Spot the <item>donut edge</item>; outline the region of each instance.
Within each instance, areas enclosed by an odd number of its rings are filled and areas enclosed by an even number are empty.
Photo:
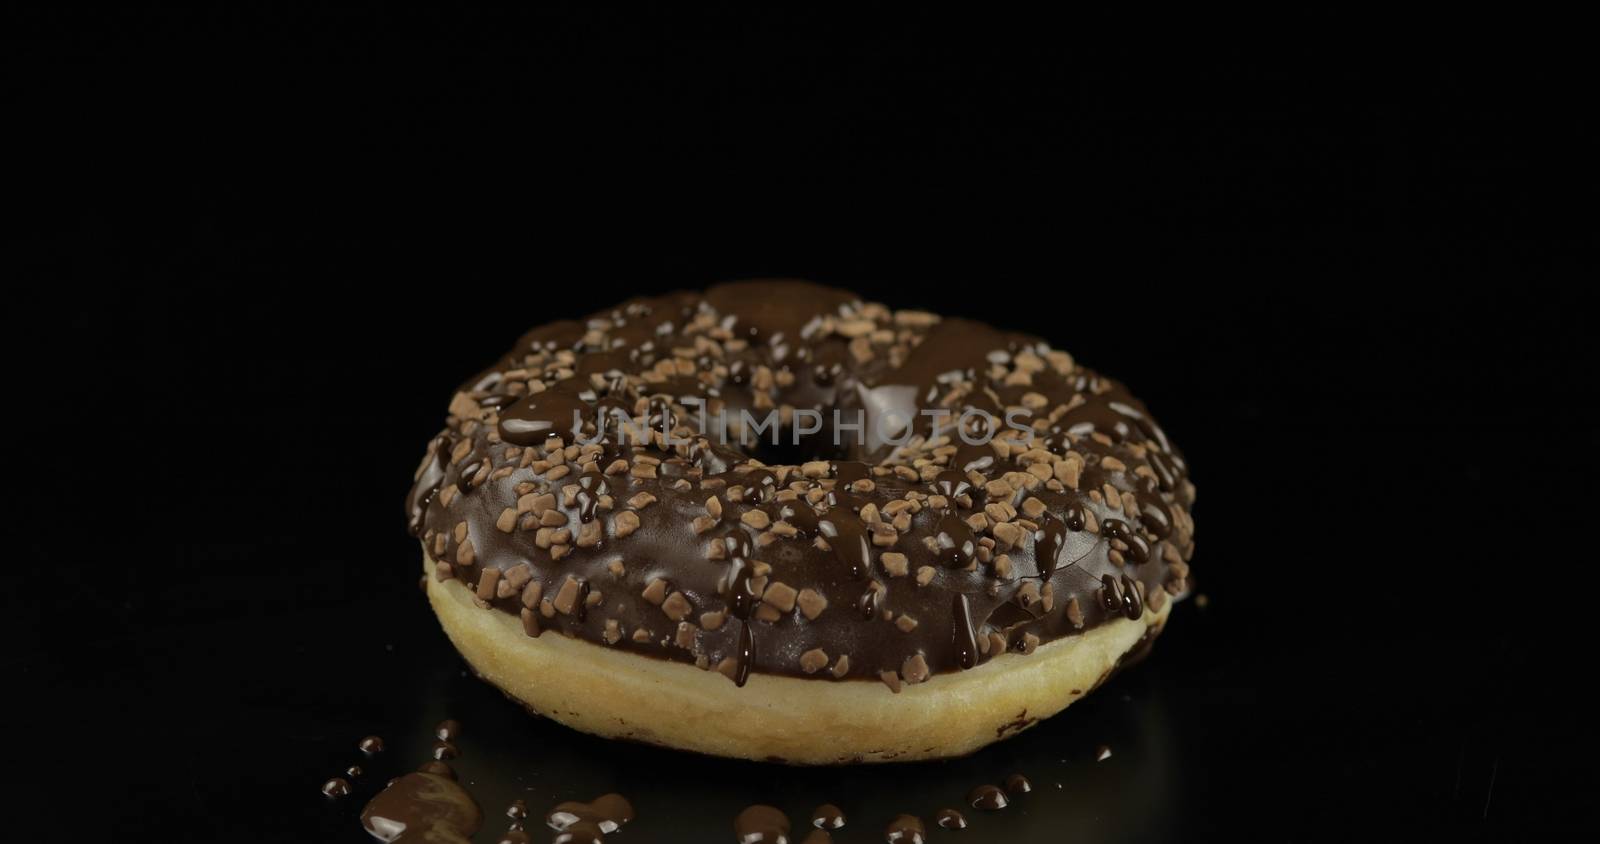
[[[469,590],[456,579],[441,581],[430,575],[436,564],[423,552],[427,597],[446,634],[478,675],[532,712],[582,732],[724,757],[802,765],[820,765],[912,761],[963,756],[1017,734],[1066,708],[1109,678],[1125,656],[1147,636],[1160,635],[1174,601],[1135,620],[1121,619],[1042,645],[1031,655],[1005,653],[968,671],[938,675],[894,693],[878,681],[809,679],[752,673],[742,689],[721,674],[683,663],[633,654],[549,631],[535,639],[527,636],[518,617],[477,607]]]

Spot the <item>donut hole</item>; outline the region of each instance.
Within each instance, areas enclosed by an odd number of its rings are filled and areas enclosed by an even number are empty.
[[[746,456],[769,466],[798,465],[813,461],[831,461],[851,459],[851,453],[848,444],[840,442],[831,424],[825,421],[820,431],[799,433],[793,423],[759,434],[747,433],[736,446]]]

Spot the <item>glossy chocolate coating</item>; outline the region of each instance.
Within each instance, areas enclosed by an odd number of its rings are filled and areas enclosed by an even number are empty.
[[[1136,398],[1038,339],[965,320],[867,305],[848,292],[800,282],[746,282],[625,303],[583,321],[546,324],[524,336],[502,360],[464,385],[451,402],[447,428],[430,443],[407,503],[411,526],[443,577],[459,578],[487,608],[522,616],[529,635],[554,632],[633,652],[720,669],[740,684],[749,673],[913,683],[1138,614],[1184,592],[1194,537],[1186,462]],[[746,430],[719,437],[715,419],[773,411],[821,411],[823,431],[777,448]],[[649,424],[654,441],[642,442],[610,420],[598,444],[580,445],[619,412]],[[866,424],[862,434],[831,428],[832,412]],[[945,427],[945,442],[925,440],[936,422]],[[920,411],[947,408],[939,421]]]

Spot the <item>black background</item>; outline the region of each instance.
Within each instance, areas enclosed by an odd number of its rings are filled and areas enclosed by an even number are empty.
[[[1569,208],[1580,113],[1562,70],[1497,53],[1379,63],[1348,48],[1271,57],[1087,55],[1022,20],[948,35],[901,24],[839,40],[837,21],[803,17],[745,25],[710,19],[398,17],[368,9],[300,18],[137,16],[13,20],[11,98],[18,176],[46,189],[19,203],[9,332],[24,523],[12,532],[10,675],[19,763],[41,771],[32,817],[59,838],[94,827],[138,840],[364,840],[354,815],[383,779],[421,760],[431,723],[449,714],[467,723],[460,768],[491,818],[479,840],[495,840],[505,801],[523,795],[532,809],[623,788],[642,814],[617,840],[727,840],[738,807],[772,801],[797,816],[831,800],[853,817],[838,841],[872,841],[893,814],[957,805],[968,787],[1022,769],[1041,790],[950,840],[1338,839],[1397,836],[1528,837],[1538,823],[1581,808],[1586,711],[1561,694],[1560,678],[1586,663],[1576,642],[1593,550],[1583,543],[1595,457],[1591,311],[1566,260],[1581,231]],[[960,314],[1036,333],[1134,387],[1189,458],[1199,490],[1196,574],[1209,605],[1183,604],[1149,662],[1025,737],[956,763],[808,772],[719,762],[596,741],[526,717],[462,670],[416,590],[416,554],[400,513],[411,472],[453,389],[534,323],[582,315],[630,296],[752,276],[807,276],[897,306]],[[369,732],[391,744],[342,803],[317,793]]]

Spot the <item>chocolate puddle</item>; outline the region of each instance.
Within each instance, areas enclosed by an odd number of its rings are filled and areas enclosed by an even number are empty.
[[[401,844],[466,844],[481,826],[483,817],[480,808],[468,793],[451,779],[433,773],[413,772],[396,779],[368,803],[361,815],[363,827],[377,840]]]

